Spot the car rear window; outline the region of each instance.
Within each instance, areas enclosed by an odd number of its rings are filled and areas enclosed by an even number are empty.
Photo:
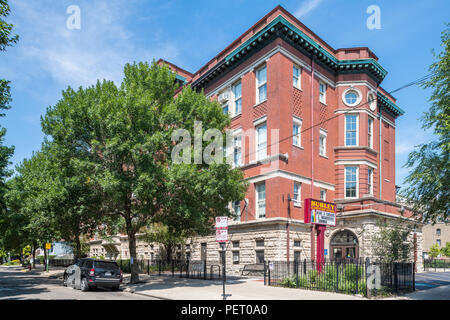
[[[95,268],[111,270],[117,270],[118,268],[118,266],[116,262],[109,262],[99,261],[95,261]]]

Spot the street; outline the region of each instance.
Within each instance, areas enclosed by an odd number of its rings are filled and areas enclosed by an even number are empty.
[[[34,273],[30,273],[18,270],[19,268],[10,268],[0,267],[0,300],[8,299],[17,300],[39,299],[40,300],[158,300],[153,298],[120,291],[114,292],[107,289],[98,289],[94,291],[85,292],[62,286],[62,280],[58,279],[53,279]]]

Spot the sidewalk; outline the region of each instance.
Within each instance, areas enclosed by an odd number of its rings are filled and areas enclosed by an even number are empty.
[[[406,294],[393,298],[387,298],[382,300],[450,300],[450,285],[446,285],[448,286],[440,286],[438,287],[425,290],[421,290]]]
[[[145,276],[148,278],[146,283],[128,285],[128,290],[137,294],[149,296],[163,299],[176,300],[222,300],[222,281],[190,279],[167,276]],[[356,296],[316,291],[289,288],[285,288],[264,286],[263,281],[259,280],[239,279],[241,280],[229,280],[226,284],[226,295],[231,294],[226,300],[366,300],[365,298]]]

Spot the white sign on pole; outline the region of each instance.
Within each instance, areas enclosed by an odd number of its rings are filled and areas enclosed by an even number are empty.
[[[216,241],[219,242],[227,242],[228,238],[228,229],[216,229]]]
[[[222,217],[216,217],[216,228],[227,228],[228,226],[228,217],[224,216],[220,216]]]

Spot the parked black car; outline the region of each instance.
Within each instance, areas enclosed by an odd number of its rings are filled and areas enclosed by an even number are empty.
[[[89,258],[78,259],[76,263],[68,267],[64,272],[63,285],[72,287],[76,289],[80,289],[84,292],[97,287],[105,287],[110,288],[113,290],[118,290],[123,278],[123,274],[119,267],[115,261],[100,260]]]

